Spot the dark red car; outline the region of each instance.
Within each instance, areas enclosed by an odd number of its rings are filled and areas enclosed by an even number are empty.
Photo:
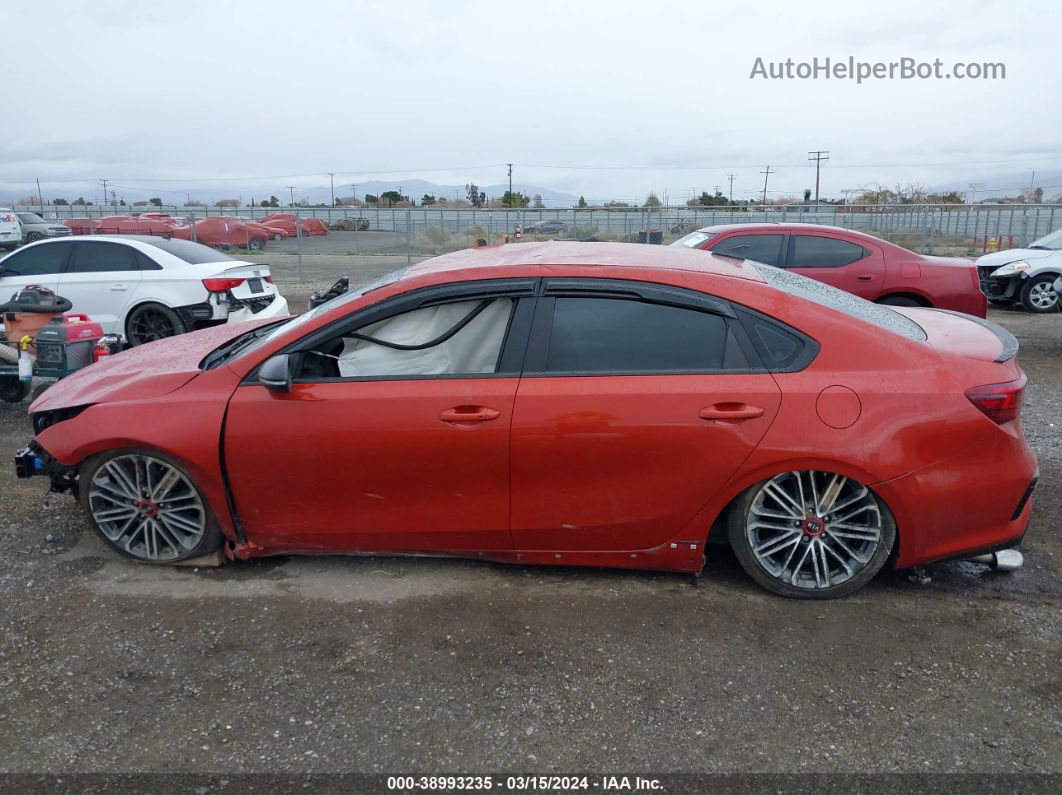
[[[962,312],[983,318],[987,315],[987,299],[981,291],[975,262],[964,258],[922,255],[862,232],[831,226],[794,223],[782,224],[765,223],[708,226],[683,237],[671,245],[712,251],[719,254],[747,259],[790,270],[878,303],[897,306],[925,306]]]
[[[465,250],[423,262],[323,303],[295,319],[220,326],[111,355],[55,384],[29,407],[37,438],[16,460],[21,474],[47,473],[58,490],[74,489],[97,532],[120,553],[151,563],[181,561],[224,548],[231,559],[294,553],[437,554],[507,562],[701,571],[708,537],[728,539],[742,565],[762,586],[783,595],[825,598],[854,592],[887,563],[901,568],[1018,545],[1029,521],[1037,465],[1021,431],[1019,413],[1025,381],[1011,334],[986,320],[932,309],[880,307],[778,268],[671,247],[600,243],[543,243]]]

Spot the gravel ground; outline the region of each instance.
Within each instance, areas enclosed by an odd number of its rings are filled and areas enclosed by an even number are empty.
[[[1024,422],[1043,472],[1022,570],[1005,576],[961,561],[931,567],[932,583],[917,585],[890,571],[850,599],[819,604],[775,599],[749,582],[728,550],[714,548],[703,578],[649,573],[537,568],[426,559],[281,558],[208,569],[148,568],[116,558],[92,535],[68,496],[43,500],[43,482],[15,480],[9,464],[0,469],[0,772],[385,772],[578,771],[725,772],[880,771],[1062,772],[1062,606],[1059,478],[1062,474],[1062,317],[992,311],[1022,341],[1021,362],[1030,376]],[[11,453],[31,436],[24,406],[0,405],[0,449]],[[328,281],[349,264],[357,282],[382,264],[316,263],[313,277]],[[311,289],[288,280],[283,290],[297,307]]]

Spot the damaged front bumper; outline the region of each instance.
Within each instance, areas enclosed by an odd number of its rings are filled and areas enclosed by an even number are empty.
[[[36,476],[45,476],[51,479],[50,491],[60,493],[71,490],[76,496],[77,486],[77,468],[66,466],[53,458],[34,441],[17,452],[14,457],[14,465],[17,478],[24,479]]]
[[[991,276],[992,272],[998,268],[994,266],[979,269],[979,279],[981,290],[991,301],[1012,301],[1016,299],[1021,287],[1022,275],[1018,274],[1007,276]]]

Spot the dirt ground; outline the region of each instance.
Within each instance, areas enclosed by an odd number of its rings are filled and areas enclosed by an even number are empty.
[[[787,602],[752,585],[726,548],[712,548],[704,576],[522,567],[431,559],[282,558],[209,569],[148,568],[117,558],[95,538],[67,495],[44,502],[44,481],[16,481],[9,462],[0,465],[0,772],[375,772],[379,773],[628,771],[633,772],[1062,772],[1062,541],[1058,530],[1062,509],[1062,317],[993,310],[992,317],[1021,340],[1020,359],[1030,378],[1024,415],[1025,430],[1040,459],[1041,477],[1022,571],[1002,575],[964,561],[935,565],[926,585],[889,571],[852,598],[827,603]],[[311,277],[297,284],[288,263],[274,257],[278,280],[297,308],[312,289],[349,270],[355,283],[396,267],[378,259],[314,261]],[[0,448],[6,459],[32,436],[24,408],[0,403]]]

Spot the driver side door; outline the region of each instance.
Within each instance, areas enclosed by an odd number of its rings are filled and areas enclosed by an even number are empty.
[[[533,307],[535,280],[500,280],[429,288],[394,297],[308,336],[293,346],[293,383],[288,391],[271,390],[249,376],[230,400],[224,435],[225,460],[236,507],[249,541],[267,549],[439,553],[513,549],[509,528],[509,432]]]

